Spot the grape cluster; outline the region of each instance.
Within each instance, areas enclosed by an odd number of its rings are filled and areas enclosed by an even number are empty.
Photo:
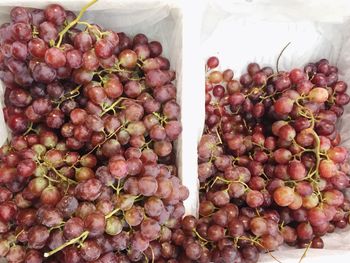
[[[92,262],[104,263],[123,262],[168,262],[177,257],[179,252],[171,239],[181,224],[181,220],[185,212],[182,201],[188,197],[188,191],[177,176],[176,158],[174,144],[181,132],[180,107],[176,101],[175,72],[170,69],[170,61],[162,55],[162,45],[156,41],[149,41],[146,35],[138,34],[131,38],[122,32],[118,33],[81,20],[83,13],[95,0],[82,9],[78,16],[56,4],[51,4],[43,10],[15,7],[10,11],[11,21],[0,26],[0,77],[5,87],[5,100],[4,117],[13,137],[0,150],[0,257],[4,257],[10,263],[64,262],[69,263]]]
[[[345,82],[338,80],[338,69],[325,59],[306,65],[304,70],[296,68],[288,72],[274,72],[270,66],[262,68],[256,63],[248,64],[247,73],[240,76],[239,80],[234,79],[234,72],[230,69],[223,71],[218,70],[219,60],[215,57],[210,57],[207,62],[205,109],[206,113],[204,133],[198,145],[198,176],[200,183],[200,198],[199,219],[187,215],[182,222],[183,234],[187,238],[182,242],[188,258],[197,262],[258,262],[259,251],[270,253],[284,243],[301,248],[323,248],[323,235],[333,232],[335,228],[345,228],[350,219],[350,198],[348,189],[350,180],[349,158],[347,149],[340,146],[341,138],[336,126],[337,121],[343,113],[343,106],[349,103],[349,97],[346,93],[347,86]]]

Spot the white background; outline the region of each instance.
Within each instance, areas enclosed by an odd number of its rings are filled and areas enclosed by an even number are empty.
[[[255,61],[265,65],[274,66],[277,57],[283,47],[289,42],[292,42],[281,58],[280,65],[281,69],[289,69],[293,67],[302,67],[305,63],[325,57],[340,67],[340,74],[345,80],[350,81],[350,25],[349,21],[350,1],[342,0],[255,0],[199,1],[110,0],[100,0],[86,13],[87,20],[103,25],[109,28],[133,34],[140,32],[147,34],[149,38],[161,41],[164,47],[164,54],[170,58],[173,67],[177,72],[178,98],[182,107],[183,134],[178,143],[180,175],[184,184],[190,189],[190,197],[185,203],[187,213],[196,214],[198,205],[198,191],[196,146],[201,134],[204,122],[204,63],[209,56],[216,55],[220,58],[222,70],[230,66],[238,77],[249,62]],[[350,262],[350,233],[342,231],[325,237],[326,250],[310,250],[303,262],[322,262],[333,260],[340,262]],[[0,22],[8,21],[9,6],[18,5],[33,7],[43,7],[50,3],[60,3],[68,9],[79,10],[87,1],[76,1],[64,0],[50,1],[28,0],[22,1],[0,0]],[[283,262],[297,262],[304,250],[286,249],[272,253]],[[350,146],[349,124],[344,121],[339,124],[345,145]],[[5,141],[7,135],[2,116],[0,114],[0,142]],[[275,262],[268,255],[262,256],[262,262]],[[350,113],[347,109],[342,120],[347,120]]]

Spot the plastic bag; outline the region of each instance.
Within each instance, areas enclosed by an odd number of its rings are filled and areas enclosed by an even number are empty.
[[[315,62],[322,58],[326,58],[333,64],[337,65],[340,73],[339,78],[349,83],[350,79],[350,22],[349,18],[350,6],[349,1],[317,1],[287,0],[283,1],[267,0],[238,1],[210,0],[207,4],[203,15],[201,33],[201,49],[203,66],[207,58],[214,55],[219,58],[221,69],[229,68],[233,69],[237,76],[244,72],[249,62],[256,62],[263,66],[271,66],[276,69],[276,60],[282,49],[291,41],[280,59],[279,70],[289,70],[295,67],[302,67],[309,62]],[[350,257],[350,230],[337,230],[336,233],[329,234],[324,237],[325,250],[310,249],[306,254],[306,258],[301,262],[323,262],[328,259],[337,260],[341,262],[347,262],[346,258]],[[305,250],[285,246],[272,253],[276,258],[283,262],[298,262]],[[345,106],[345,111],[339,122],[339,126],[343,145],[350,149],[350,136],[349,132],[350,126],[350,108]],[[261,262],[276,262],[270,255],[261,255]],[[204,114],[200,116],[202,125],[199,129],[203,130]],[[204,99],[204,88],[202,88],[202,95]]]

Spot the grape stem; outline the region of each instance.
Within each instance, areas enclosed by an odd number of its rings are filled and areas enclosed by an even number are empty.
[[[219,176],[218,175],[210,186],[211,189],[215,184],[217,180],[219,180],[227,184],[234,183],[238,183],[242,184],[245,188],[247,188],[246,190],[250,189],[248,185],[247,184],[243,182],[238,180],[234,181],[227,180]]]
[[[51,166],[49,166],[49,169],[52,169],[55,173],[57,175],[64,181],[69,182],[67,183],[78,184],[77,182],[66,177],[61,174],[55,167]]]
[[[277,59],[276,64],[276,70],[278,74],[279,72],[279,61],[282,55],[286,49],[291,43],[292,42],[288,42],[286,46],[282,49]]]
[[[107,219],[111,217],[115,214],[121,210],[118,208],[112,211],[104,217],[106,218],[104,219]]]
[[[218,127],[216,127],[216,134],[219,141],[219,145],[222,144],[223,144],[221,137],[218,130]]]
[[[151,263],[154,263],[155,257],[154,252],[152,246],[150,246],[151,253],[152,255],[152,259]]]
[[[272,154],[271,150],[270,150],[264,146],[264,145],[253,142],[252,143],[252,144],[258,147],[267,152],[267,154],[271,156]]]
[[[196,230],[197,229],[194,229],[192,230],[195,235],[203,242],[206,244],[210,242],[209,241],[202,237]]]
[[[46,257],[46,258],[54,254],[68,246],[79,242],[86,239],[89,233],[89,231],[84,231],[81,235],[65,243],[53,250],[49,252],[44,253],[44,257]]]
[[[100,117],[101,117],[107,113],[108,111],[113,110],[115,113],[114,108],[115,107],[123,100],[127,98],[123,97],[120,97],[120,98],[111,104],[111,105],[104,109],[104,111],[100,113]]]
[[[21,230],[21,231],[16,234],[15,239],[17,239],[24,231],[24,229]]]
[[[72,164],[69,168],[73,168],[76,169],[75,165],[80,162],[83,158],[87,156],[93,152],[107,141],[116,134],[119,130],[125,126],[125,124],[121,126],[113,132],[108,135],[107,136],[104,140],[104,141],[99,144],[98,144],[92,148],[89,152],[81,156],[76,162]]]
[[[257,95],[261,89],[262,89],[266,86],[264,85],[261,87],[256,87],[252,88],[250,92],[246,94],[245,95],[246,98],[252,95]]]
[[[108,135],[104,140],[102,143],[98,144],[94,147],[87,153],[80,157],[78,161],[72,165],[72,167],[77,163],[83,158],[87,156],[93,152],[102,145],[106,142],[118,132],[127,125],[128,122],[125,123],[118,128],[113,132],[109,134]]]
[[[57,229],[62,227],[66,224],[65,223],[63,220],[61,223],[57,225],[50,228],[49,231],[50,232],[55,229]]]
[[[89,233],[89,231],[84,231],[81,235],[73,239],[72,239],[65,243],[53,250],[49,252],[44,253],[44,257],[48,257],[58,252],[68,246],[78,243],[82,243],[88,237]],[[117,208],[105,216],[105,218],[106,220],[115,214],[121,209]],[[64,223],[62,223],[58,226],[60,227],[64,225]]]
[[[244,240],[250,241],[255,244],[263,248],[264,249],[266,249],[266,252],[275,260],[280,263],[283,263],[274,256],[273,255],[270,251],[263,246],[256,238],[257,238],[259,237],[253,238],[249,238],[242,236],[238,237],[235,238],[235,243],[237,244],[239,239]]]
[[[68,31],[71,28],[78,23],[81,18],[85,12],[86,12],[88,8],[97,2],[99,0],[92,0],[82,8],[77,17],[64,28],[59,34],[59,39],[56,45],[57,48],[59,48],[62,42],[64,36]]]
[[[163,126],[167,123],[167,118],[166,116],[162,116],[162,115],[156,112],[151,113],[158,118],[157,119],[161,122],[162,127]]]
[[[60,181],[58,180],[56,180],[44,174],[42,176],[48,180],[49,182],[60,183]]]
[[[78,21],[77,24],[85,25],[87,28],[92,28],[92,25],[87,22],[82,21]],[[95,34],[94,34],[97,39],[99,40],[102,36],[102,32],[96,27],[95,29],[98,33],[99,34],[98,36]]]
[[[57,107],[58,107],[65,101],[69,99],[72,99],[77,96],[80,95],[80,91],[81,85],[78,86],[74,89],[67,93],[63,95],[61,99],[58,101],[54,101],[54,103],[57,103]]]
[[[308,245],[304,251],[304,252],[301,257],[298,263],[301,263],[302,261],[306,256],[306,254],[310,247],[311,247],[312,241],[310,241]]]
[[[314,171],[310,173],[310,175],[305,178],[302,180],[309,179],[315,184],[316,193],[319,197],[322,202],[322,196],[320,191],[317,185],[317,180],[314,179],[313,176],[316,175],[316,179],[320,178],[319,177],[319,173],[318,171],[321,160],[321,143],[320,138],[314,129],[315,125],[315,117],[311,110],[300,104],[299,101],[305,98],[303,96],[298,99],[294,102],[296,103],[298,107],[300,107],[303,112],[308,113],[306,114],[299,112],[300,115],[310,120],[311,122],[310,126],[307,130],[313,135],[315,142],[315,146],[312,150],[311,148],[310,151],[314,152],[316,158],[316,162]],[[309,151],[308,149],[304,149],[304,152]]]
[[[145,149],[149,149],[149,145],[153,142],[152,138],[151,140],[143,144],[141,148],[141,151]]]
[[[23,136],[25,136],[31,132],[32,131],[37,134],[38,133],[33,127],[33,122],[30,122],[29,126],[25,132],[24,132]]]

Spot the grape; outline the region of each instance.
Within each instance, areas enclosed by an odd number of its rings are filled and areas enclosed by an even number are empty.
[[[73,80],[78,84],[86,84],[90,82],[93,78],[93,73],[82,68],[78,68],[80,69],[75,69],[72,74]]]
[[[43,63],[37,63],[33,70],[33,77],[36,81],[41,82],[47,84],[51,83],[55,78],[56,76],[56,71],[48,66],[47,64]]]
[[[306,170],[304,165],[299,161],[291,161],[288,166],[288,173],[291,178],[295,180],[298,180],[303,179],[306,175]]]
[[[75,190],[75,193],[78,198],[82,200],[93,201],[97,199],[101,194],[102,184],[99,180],[95,178],[91,178],[86,181],[79,183]]]
[[[64,88],[60,83],[56,82],[54,83],[50,83],[47,87],[47,91],[48,93],[51,98],[56,99],[60,98],[63,94],[64,92]]]
[[[336,206],[337,206],[341,205],[344,201],[344,197],[343,193],[338,190],[334,189],[332,189],[324,192],[325,203],[329,205]]]
[[[11,32],[16,40],[23,41],[29,41],[31,38],[32,31],[29,24],[21,22],[17,22],[11,25]]]
[[[126,49],[119,53],[118,58],[120,62],[121,65],[127,69],[132,69],[136,66],[137,60],[137,55],[134,51],[129,49]]]
[[[216,85],[215,87],[214,85],[213,91],[214,92],[212,92],[215,97],[219,97],[219,98],[223,97],[225,91],[223,86],[221,85]]]
[[[36,168],[36,165],[34,161],[29,159],[25,159],[25,160],[20,161],[17,166],[17,171],[20,176],[26,177],[30,177],[34,172]]]
[[[44,247],[46,242],[49,237],[49,233],[48,229],[42,226],[34,226],[28,230],[28,246],[31,248],[36,249],[40,249]]]
[[[63,218],[62,214],[57,209],[49,208],[42,208],[44,209],[40,210],[38,211],[38,216],[40,216],[39,221],[44,225],[48,227],[53,227],[58,225],[62,222]],[[40,215],[39,212],[40,211]]]
[[[202,248],[198,243],[194,242],[192,243],[190,243],[186,248],[186,252],[185,252],[188,257],[192,260],[197,260],[201,257],[202,253]]]
[[[170,100],[175,99],[176,94],[176,90],[173,84],[166,84],[166,85],[155,87],[154,92],[153,94],[156,101],[162,103],[164,103]],[[147,84],[150,85],[158,85],[155,83],[153,84]],[[168,82],[167,80],[163,82]],[[147,102],[144,104],[147,105]],[[148,102],[151,101],[150,99]]]
[[[331,160],[322,160],[319,166],[320,176],[324,178],[330,178],[335,175],[337,169],[335,163]]]
[[[240,105],[244,102],[244,98],[245,99],[243,94],[241,93],[235,93],[229,96],[229,102],[231,106],[235,107]]]
[[[276,249],[278,247],[278,243],[275,237],[274,237],[270,235],[265,235],[261,237],[261,244],[262,248],[268,251],[272,251]]]
[[[170,82],[174,78],[174,74],[172,71],[158,70],[151,70],[147,72],[145,81],[148,86],[153,88],[156,87],[160,87]]]
[[[250,228],[253,234],[257,236],[261,236],[265,234],[267,234],[267,223],[265,219],[263,218],[255,217],[257,218],[253,218],[250,222]]]
[[[66,51],[66,61],[67,65],[71,68],[76,69],[80,68],[82,64],[82,54],[79,50],[75,49],[71,50],[70,49],[67,53]]]
[[[35,178],[29,182],[28,187],[31,192],[37,197],[40,197],[43,190],[48,186],[48,182],[47,179],[40,177],[36,178]]]
[[[48,6],[47,6],[45,10],[44,11],[45,18],[49,21],[59,26],[63,24],[66,19],[66,12],[63,7],[57,4],[52,4]]]
[[[144,216],[143,213],[143,212],[140,207],[131,207],[130,209],[126,211],[125,215],[125,219],[130,226],[135,226],[139,225],[142,221]]]
[[[318,103],[322,103],[326,101],[327,101],[328,97],[328,93],[326,89],[322,88],[313,88],[309,93],[310,100]]]
[[[296,132],[293,127],[287,124],[279,128],[278,133],[279,138],[283,139],[281,140],[291,141],[295,138],[296,134]]]
[[[25,61],[27,57],[27,46],[24,44],[18,41],[14,41],[16,42],[12,43],[12,53],[13,57],[19,60]]]
[[[246,73],[242,75],[239,80],[242,85],[244,86],[248,86],[252,83],[252,79],[250,75],[247,73]]]
[[[121,221],[116,217],[111,217],[107,219],[106,224],[106,230],[105,228],[106,233],[113,236],[117,235],[121,232],[123,227]]]
[[[9,127],[15,134],[19,134],[20,133],[25,132],[28,126],[28,119],[22,114],[14,114],[10,116],[10,117],[7,121],[7,123]]]
[[[77,199],[73,196],[66,195],[59,201],[56,207],[58,208],[65,218],[67,218],[71,216],[77,208],[78,207],[78,203]]]
[[[303,207],[306,207],[304,208],[310,209],[317,206],[319,202],[318,198],[314,193],[310,195],[303,198]]]
[[[161,228],[157,221],[156,220],[149,218],[151,219],[144,219],[141,225],[140,231],[142,236],[146,239],[151,241],[157,238],[159,235]]]
[[[253,190],[251,191],[249,191],[246,196],[246,201],[248,205],[249,206],[254,208],[262,205],[263,201],[263,196],[259,191]]]
[[[19,245],[16,245],[10,248],[8,254],[7,252],[6,258],[8,261],[9,262],[22,262],[24,261],[26,252],[25,253],[25,248]]]
[[[319,226],[323,224],[327,221],[327,218],[325,214],[322,210],[322,209],[315,207],[316,208],[311,208],[308,212],[308,216],[310,223],[314,226]]]
[[[127,163],[123,160],[117,160],[109,162],[108,167],[109,171],[114,177],[119,179],[124,177],[126,176],[128,171],[127,167]]]
[[[41,194],[40,199],[43,204],[54,206],[58,203],[61,198],[61,195],[59,191],[56,187],[52,186],[49,186],[43,190]]]
[[[291,112],[293,107],[293,100],[289,99],[291,98],[284,97],[282,97],[276,101],[274,105],[276,113],[277,113],[281,115],[287,114]]]
[[[207,65],[209,69],[215,68],[219,65],[219,61],[217,57],[210,57],[207,61]]]
[[[311,240],[313,236],[313,232],[312,228],[310,224],[304,222],[299,224],[296,229],[298,237],[302,240]]]
[[[158,186],[158,182],[157,181],[154,177],[148,176],[144,176],[140,178],[138,182],[138,187],[141,194],[145,196],[151,196],[155,194],[157,190]]]
[[[311,246],[313,248],[323,248],[324,246],[323,240],[319,237],[315,237],[312,241]]]
[[[305,78],[304,73],[301,69],[295,69],[291,70],[289,74],[289,78],[291,79],[292,83],[297,84]]]
[[[274,158],[276,162],[280,164],[284,164],[288,163],[292,156],[292,154],[289,150],[282,148],[275,150],[274,152]]]
[[[344,147],[338,146],[335,147],[330,149],[327,152],[328,155],[331,160],[336,163],[343,163],[347,157],[348,156],[348,152],[347,151]]]
[[[86,32],[79,32],[74,38],[74,46],[79,50],[84,53],[85,52],[91,49],[92,45],[92,40],[90,35]]]
[[[80,250],[80,254],[83,259],[87,261],[93,261],[98,259],[102,253],[101,248],[96,241],[92,240],[88,240],[83,243],[81,248]]]
[[[287,89],[288,89],[291,84],[291,80],[290,78],[291,76],[288,77],[287,75],[283,75],[279,77],[275,80],[275,89],[278,91],[283,91]],[[290,74],[291,74],[295,73],[291,71]]]
[[[114,49],[113,51],[114,46],[109,40],[105,39],[101,39],[97,41],[96,40],[95,47],[95,51],[97,56],[101,58],[106,58],[110,57],[113,53]]]
[[[50,43],[50,41],[55,41],[58,35],[58,33],[57,29],[53,23],[47,21],[43,21],[39,26],[39,34],[40,38],[46,42],[46,43]]]
[[[117,98],[121,96],[123,92],[123,87],[118,77],[109,77],[104,83],[104,90],[107,96],[108,97],[113,99]]]
[[[138,232],[137,232],[132,236],[131,243],[131,247],[136,251],[143,252],[149,245],[149,241],[143,238],[141,234]]]
[[[295,197],[293,189],[289,188],[290,187],[282,186],[284,187],[280,187],[275,190],[273,196],[274,200],[278,205],[283,206],[287,206],[291,204],[294,200]]]
[[[225,229],[222,227],[217,225],[213,225],[209,227],[207,231],[207,236],[209,240],[216,242],[224,238],[225,233]]]
[[[18,22],[29,23],[31,19],[31,15],[25,8],[21,7],[14,7],[10,12],[11,20],[14,22]]]
[[[66,57],[63,51],[57,48],[53,47],[51,48],[49,48],[45,53],[45,62],[50,66],[54,68],[58,68],[63,67],[66,63]]]
[[[32,263],[38,262],[42,262],[43,261],[43,257],[39,251],[35,250],[29,250],[26,254],[25,258],[25,262]]]
[[[102,213],[98,212],[93,212],[89,214],[88,214],[84,220],[84,225],[85,229],[89,231],[89,236],[92,237],[97,237],[102,235],[105,229],[106,224],[105,219],[105,218]]]
[[[80,182],[85,181],[94,177],[95,175],[92,169],[91,169],[87,167],[81,167],[76,170],[76,172],[75,176],[76,180]]]
[[[156,193],[156,197],[157,196],[161,198],[168,198],[171,194],[173,190],[173,185],[171,181],[166,178],[159,178],[158,176],[157,181],[158,185]]]
[[[81,235],[84,229],[84,221],[78,217],[72,217],[65,223],[63,231],[64,237],[68,240],[75,238]]]

